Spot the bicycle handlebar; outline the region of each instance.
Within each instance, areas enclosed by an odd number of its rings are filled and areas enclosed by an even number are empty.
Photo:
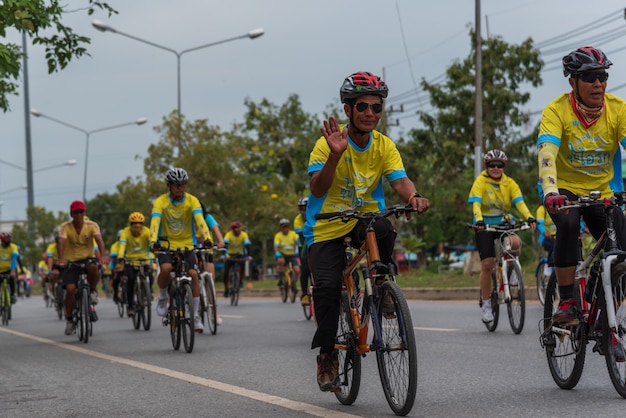
[[[592,195],[588,196],[579,196],[576,200],[572,201],[567,201],[566,205],[558,207],[557,210],[562,211],[573,208],[581,208],[593,206],[597,205],[601,205],[608,206],[606,205],[618,206],[623,204],[623,200],[622,196],[618,196],[617,195],[609,198],[602,198],[598,195],[597,197]]]
[[[526,230],[531,228],[527,220],[522,222],[512,223],[507,223],[499,225],[485,225],[485,228],[481,231],[496,232],[514,232],[519,231]],[[474,224],[467,223],[466,226],[467,228],[476,229]]]
[[[390,207],[389,207],[380,212],[360,212],[355,209],[351,209],[335,212],[319,213],[314,215],[315,220],[321,220],[326,219],[330,221],[340,219],[344,222],[348,222],[349,220],[354,219],[369,221],[388,217],[392,215],[398,217],[403,214],[417,211],[410,205],[395,205]]]

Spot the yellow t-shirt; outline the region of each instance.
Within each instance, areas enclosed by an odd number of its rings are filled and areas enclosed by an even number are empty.
[[[240,232],[239,236],[235,236],[231,229],[225,234],[224,239],[225,244],[227,247],[227,254],[232,257],[237,256],[245,255],[245,246],[251,245],[248,235],[244,230]]]
[[[53,264],[56,264],[58,260],[57,245],[55,241],[54,243],[52,243],[47,246],[46,253],[47,257],[52,258],[53,262]]]
[[[70,262],[74,262],[94,257],[94,247],[95,237],[102,236],[98,224],[92,221],[85,221],[80,233],[77,232],[71,220],[62,224],[59,229],[59,238],[65,240],[63,257]]]
[[[167,193],[156,199],[153,206],[150,228],[150,243],[157,242],[159,237],[165,236],[169,239],[171,249],[182,249],[186,248],[191,249],[196,245],[202,243],[202,241],[210,239],[211,236],[203,216],[202,206],[197,198],[186,192],[180,201],[172,201]],[[161,241],[161,245],[168,245]]]
[[[17,259],[19,255],[19,251],[17,245],[11,242],[6,248],[0,245],[0,273],[3,273],[18,269],[17,268]]]
[[[490,177],[484,169],[474,182],[470,191],[468,199],[468,203],[472,204],[473,218],[475,222],[482,221],[489,225],[494,225],[502,224],[504,218],[509,212],[513,204],[525,220],[533,216],[524,201],[522,193],[518,185],[514,180],[503,173],[501,178],[498,181]]]
[[[294,231],[290,230],[286,235],[279,231],[274,238],[274,250],[280,252],[284,255],[289,256],[295,255],[299,245],[299,237]]]
[[[150,258],[150,229],[144,226],[140,235],[136,237],[132,234],[130,226],[128,226],[122,230],[120,238],[118,252],[118,257],[128,260],[146,259]]]

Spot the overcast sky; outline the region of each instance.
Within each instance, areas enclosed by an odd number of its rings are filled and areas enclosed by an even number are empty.
[[[419,1],[415,0],[323,0],[309,1],[285,0],[230,0],[221,2],[200,0],[108,0],[120,13],[109,18],[101,11],[89,17],[84,11],[69,13],[64,21],[78,33],[91,37],[90,56],[73,62],[64,71],[48,76],[43,49],[29,44],[30,107],[89,132],[146,117],[149,123],[93,133],[90,137],[87,188],[88,200],[99,193],[115,191],[115,186],[128,176],[141,176],[147,147],[159,139],[153,129],[177,106],[176,55],[114,33],[96,31],[90,23],[97,18],[117,30],[179,51],[241,35],[260,27],[266,34],[254,40],[243,39],[190,52],[181,57],[182,114],[189,120],[204,118],[226,130],[243,119],[245,98],[258,102],[265,98],[280,106],[290,94],[298,94],[306,112],[321,115],[329,103],[338,101],[338,89],[344,77],[361,69],[383,74],[390,88],[389,104],[405,104],[405,113],[393,115],[400,118],[400,126],[391,131],[392,136],[417,125],[415,109],[429,109],[419,89],[420,79],[436,80],[454,60],[463,59],[470,53],[469,25],[474,25],[475,2],[470,0]],[[546,65],[543,87],[528,90],[533,97],[527,111],[538,112],[557,95],[569,88],[559,69],[560,58],[576,47],[591,44],[604,50],[615,65],[608,86],[624,97],[626,53],[623,49],[626,22],[620,14],[624,1],[541,0],[521,1],[482,0],[482,36],[496,35],[511,43],[519,43],[531,36],[538,45],[553,39],[540,49]],[[33,166],[36,171],[74,158],[79,163],[34,173],[35,204],[52,211],[67,210],[71,201],[82,197],[86,134],[46,119],[31,117]],[[11,111],[0,115],[0,159],[25,168],[25,126],[23,89],[20,85],[19,96],[10,99]],[[2,220],[24,219],[27,200],[26,190],[9,191],[26,183],[25,171],[0,163],[0,195]],[[67,0],[67,11],[83,7],[87,1]],[[5,40],[21,44],[21,36],[11,29]],[[607,31],[616,36],[602,36]]]

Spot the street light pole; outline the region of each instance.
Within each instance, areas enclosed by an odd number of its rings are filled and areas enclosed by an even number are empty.
[[[44,171],[64,166],[71,166],[76,165],[77,161],[77,160],[72,159],[64,162],[41,168],[33,170],[33,173]],[[7,161],[3,160],[0,159],[0,163],[25,171],[29,170],[28,169]]]
[[[141,125],[147,122],[147,118],[140,118],[134,121],[100,128],[89,131],[79,127],[46,115],[35,109],[31,109],[30,113],[37,117],[42,117],[83,133],[86,137],[85,166],[84,171],[82,199],[86,202],[86,190],[88,166],[89,145],[90,135],[94,133],[110,130],[131,125]]]
[[[133,35],[122,32],[98,20],[93,20],[92,25],[98,30],[104,32],[112,32],[149,45],[173,53],[177,59],[177,111],[179,119],[181,115],[181,76],[180,61],[183,54],[217,45],[244,38],[255,39],[263,35],[265,31],[261,28],[255,29],[245,34],[229,38],[219,41],[205,44],[195,47],[183,50],[179,52],[170,48],[138,37]]]

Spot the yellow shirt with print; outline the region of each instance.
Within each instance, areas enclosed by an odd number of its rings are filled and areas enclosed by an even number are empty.
[[[286,235],[279,231],[274,238],[274,249],[282,254],[287,256],[291,256],[295,255],[298,247],[299,241],[299,237],[294,231],[290,230]]]
[[[202,206],[197,198],[186,192],[180,201],[172,201],[167,193],[157,198],[153,205],[150,228],[150,242],[153,243],[157,242],[159,237],[164,236],[168,237],[170,249],[182,249],[186,248],[191,249],[196,245],[200,244],[205,240],[209,240],[211,236],[203,216]],[[160,242],[165,247],[167,243]]]
[[[69,221],[62,224],[59,229],[59,237],[65,239],[64,252],[63,257],[70,262],[74,262],[94,257],[94,247],[95,237],[101,235],[100,229],[97,223],[90,221],[85,221],[79,234],[71,221]]]
[[[135,237],[132,233],[129,225],[122,231],[120,238],[118,252],[118,257],[126,259],[128,261],[142,259],[150,259],[150,229],[144,225],[139,236]]]

